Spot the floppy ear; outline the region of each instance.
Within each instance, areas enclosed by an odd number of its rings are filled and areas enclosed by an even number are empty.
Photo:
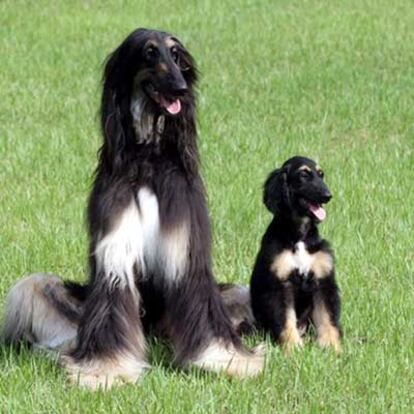
[[[109,58],[105,66],[103,84],[103,92],[101,102],[101,125],[104,138],[104,144],[101,151],[101,157],[107,167],[112,171],[122,167],[123,163],[123,159],[127,149],[129,129],[128,131],[128,126],[132,121],[126,118],[129,116],[129,111],[128,104],[130,100],[129,96],[131,87],[128,84],[128,75],[123,72],[123,54],[120,46]]]
[[[179,66],[182,73],[187,83],[193,86],[197,81],[198,76],[198,72],[194,58],[191,55],[183,45],[178,39],[174,38],[179,46],[180,57]]]
[[[263,201],[266,206],[270,212],[274,214],[281,211],[286,208],[290,206],[290,199],[289,190],[287,182],[287,168],[281,168],[275,170],[270,174],[265,183],[264,190],[264,194]]]

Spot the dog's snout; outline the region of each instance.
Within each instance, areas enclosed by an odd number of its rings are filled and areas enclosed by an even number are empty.
[[[184,77],[180,71],[175,69],[173,69],[169,74],[167,81],[168,81],[170,92],[176,95],[180,95],[185,94],[188,90],[188,86],[186,81]]]
[[[326,203],[330,201],[332,197],[332,195],[330,191],[329,190],[325,190],[321,196],[321,201],[324,203]]]
[[[185,94],[188,90],[188,86],[185,80],[183,79],[178,79],[173,82],[172,81],[171,88],[174,94],[180,95]]]

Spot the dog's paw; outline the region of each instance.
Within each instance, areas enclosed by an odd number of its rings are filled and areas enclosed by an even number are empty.
[[[262,356],[264,357],[266,353],[266,344],[263,342],[255,346],[252,350],[253,354],[257,355],[258,356]]]
[[[287,327],[283,332],[280,340],[282,345],[284,349],[285,354],[289,355],[290,353],[296,349],[303,347],[303,340],[298,329],[294,326],[290,327]]]
[[[324,348],[331,348],[338,354],[342,352],[340,341],[340,337],[339,333],[337,329],[333,327],[329,328],[331,329],[327,329],[318,335],[318,339],[317,340],[319,345]]]
[[[99,390],[108,390],[113,387],[122,385],[125,382],[120,378],[115,376],[110,373],[105,373],[97,374],[99,373],[89,374],[81,371],[81,370],[77,372],[75,371],[68,375],[69,380],[72,384],[83,388],[87,388],[94,391]]]
[[[113,358],[95,359],[87,361],[77,361],[68,356],[62,357],[62,363],[68,375],[69,381],[73,384],[93,390],[99,390],[97,389],[108,390],[114,386],[118,386],[127,383],[136,383],[149,367],[147,363],[140,361],[128,356],[122,355]]]
[[[212,342],[193,362],[193,364],[205,370],[217,372],[223,372],[233,377],[241,378],[254,377],[261,373],[264,367],[265,358],[264,355],[265,351],[263,345],[259,345],[251,351],[236,348],[233,344],[225,344],[218,340]]]

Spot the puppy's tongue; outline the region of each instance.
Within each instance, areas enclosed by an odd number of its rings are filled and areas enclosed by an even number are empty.
[[[179,99],[177,99],[173,101],[169,101],[162,97],[161,97],[160,101],[160,105],[166,109],[170,114],[174,115],[178,114],[181,110],[181,103]]]
[[[318,204],[309,204],[309,209],[312,213],[319,221],[323,221],[326,217],[326,211]]]

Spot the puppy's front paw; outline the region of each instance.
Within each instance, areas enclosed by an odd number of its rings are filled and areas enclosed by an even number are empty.
[[[328,348],[333,348],[336,353],[341,353],[341,348],[339,331],[334,327],[330,327],[326,329],[319,333],[318,338],[318,342],[321,347]]]
[[[294,326],[288,326],[283,332],[281,336],[281,343],[284,349],[285,353],[285,354],[289,354],[294,350],[303,346],[303,341],[301,337],[300,333],[296,327]]]

